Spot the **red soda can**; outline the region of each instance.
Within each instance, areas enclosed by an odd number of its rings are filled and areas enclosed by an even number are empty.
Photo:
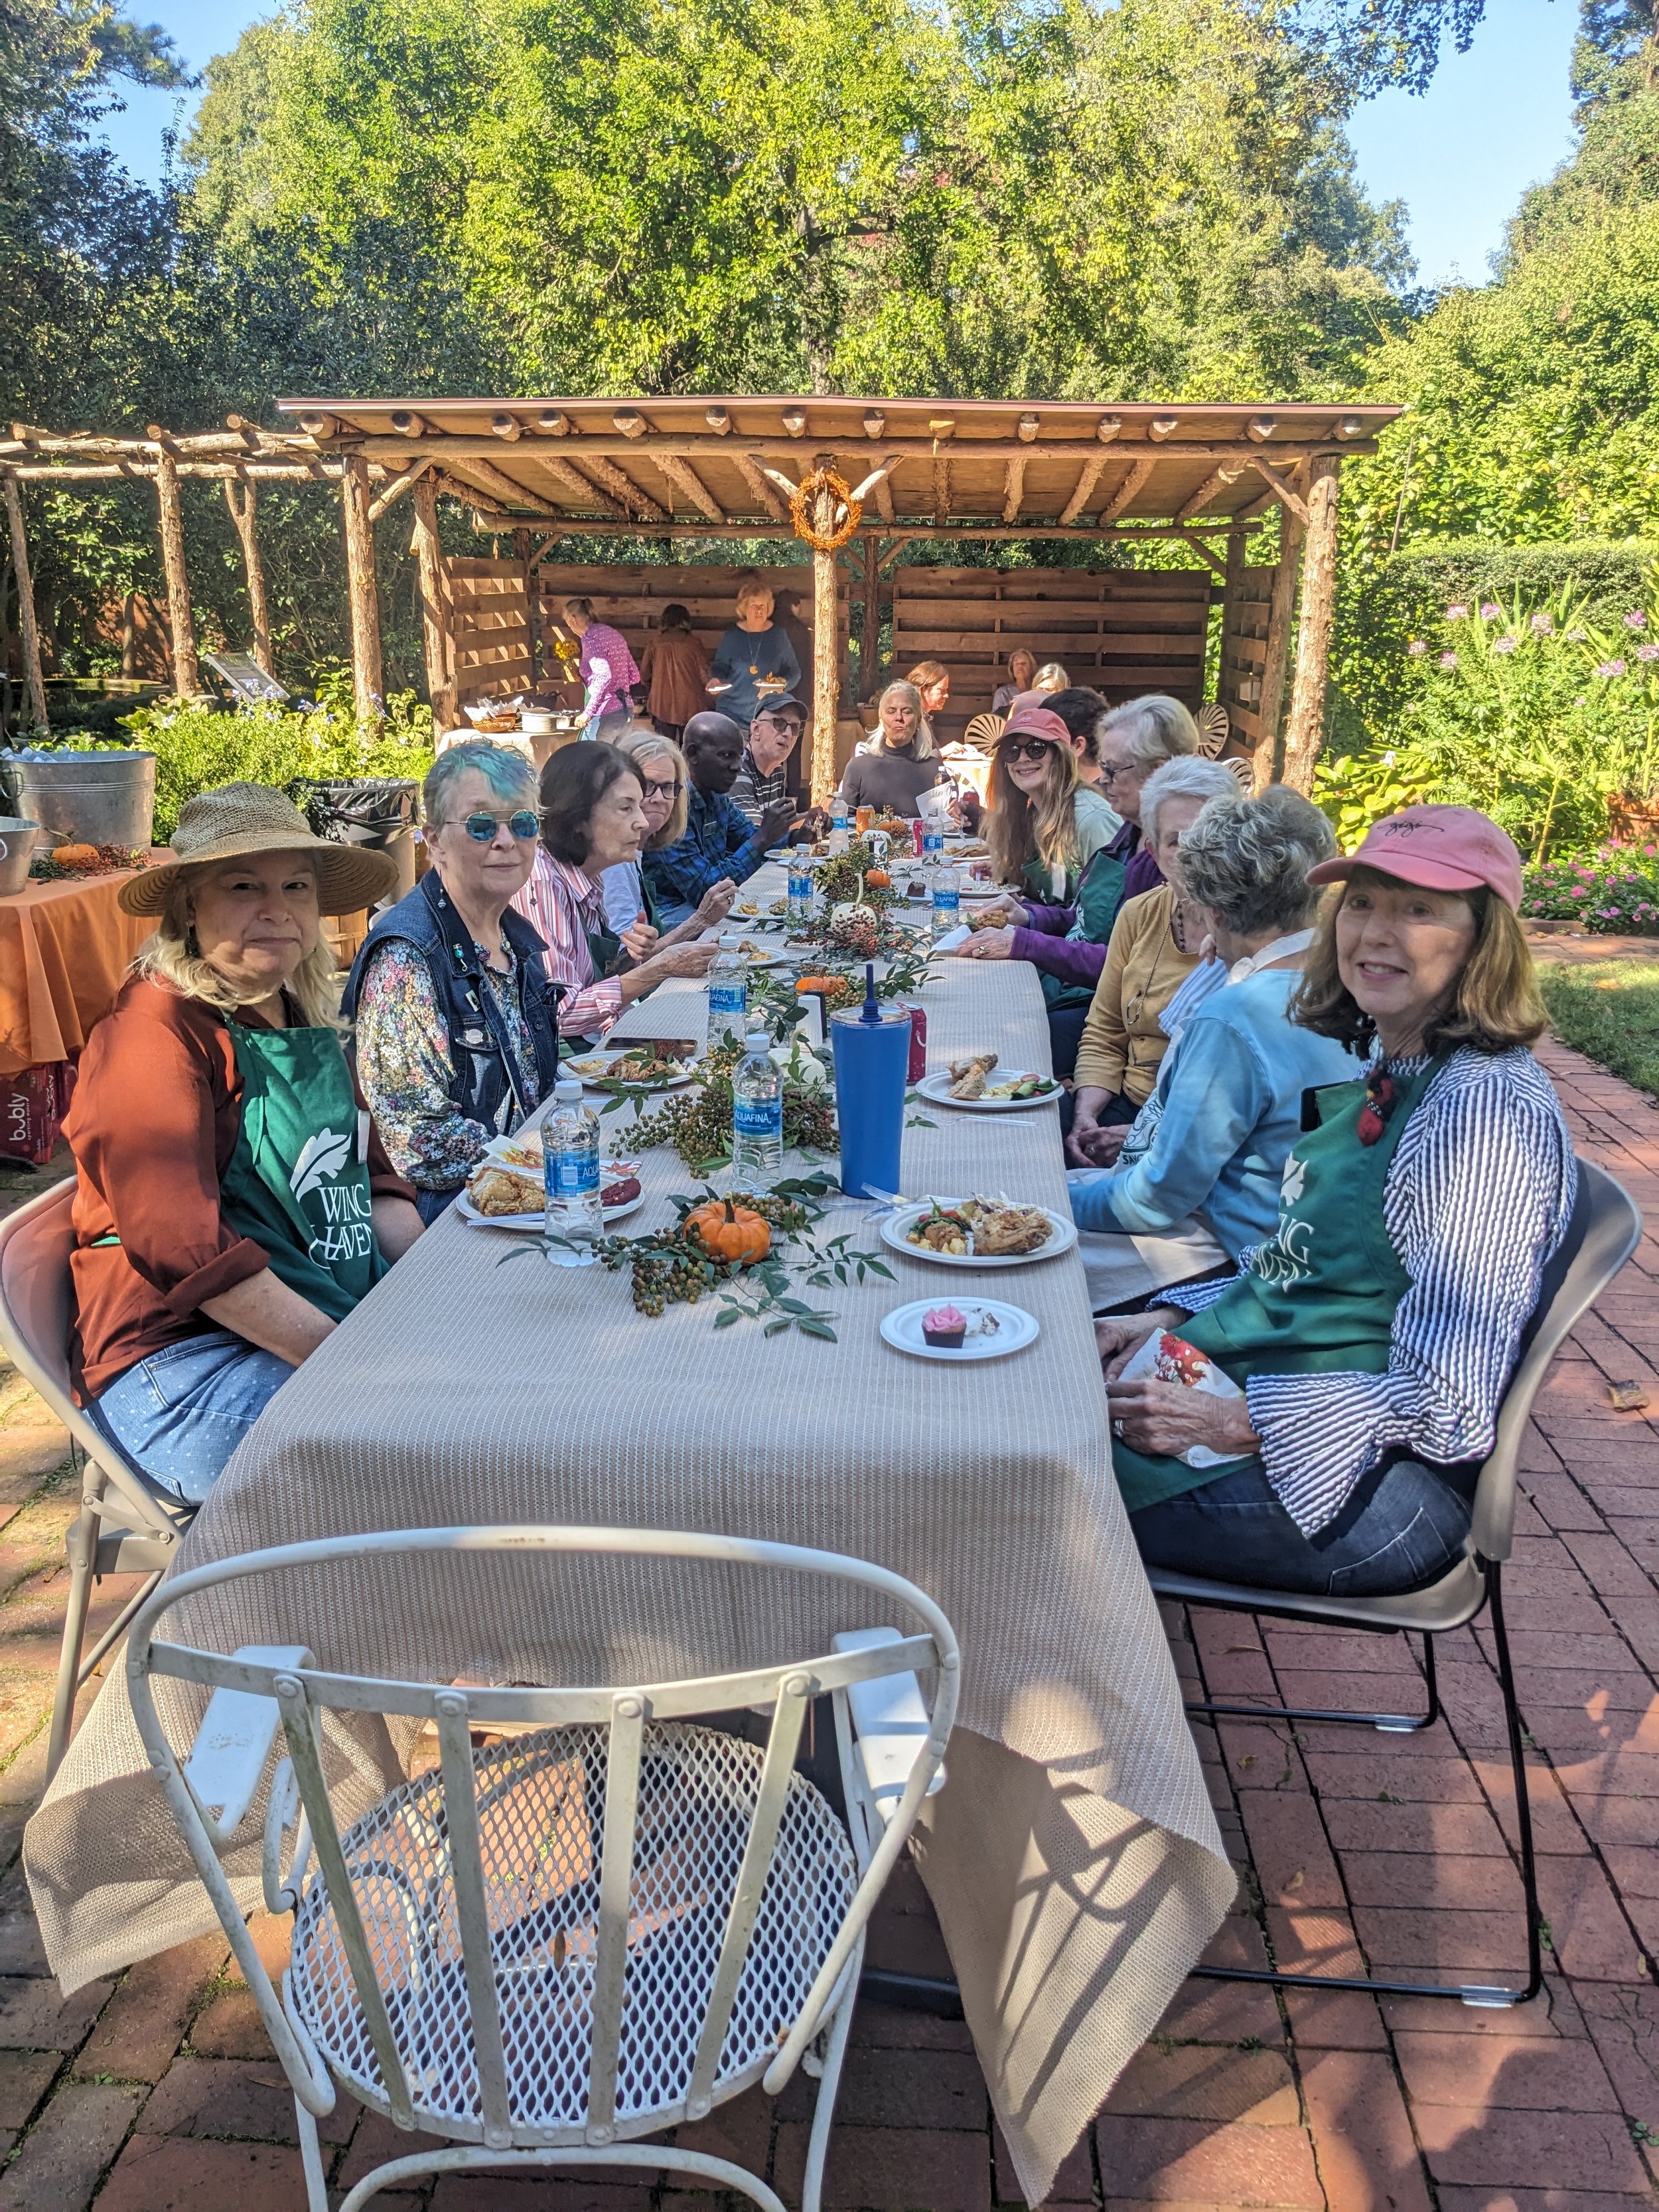
[[[912,1004],[909,1008],[911,1031],[907,1079],[912,1085],[919,1083],[927,1073],[927,1018],[925,1009],[918,1005]]]
[[[921,817],[917,817],[910,822],[914,857],[920,860],[923,854],[924,825]]]

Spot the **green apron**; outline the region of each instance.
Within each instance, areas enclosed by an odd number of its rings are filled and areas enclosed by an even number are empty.
[[[1284,1171],[1279,1231],[1252,1255],[1249,1270],[1212,1305],[1173,1329],[1242,1386],[1256,1370],[1278,1374],[1387,1371],[1395,1313],[1410,1283],[1384,1228],[1382,1198],[1388,1169],[1404,1128],[1443,1060],[1437,1059],[1400,1088],[1376,1142],[1362,1145],[1357,1127],[1367,1097],[1363,1082],[1324,1087],[1315,1094],[1320,1125],[1293,1148]],[[1112,1458],[1125,1504],[1131,1513],[1203,1486],[1252,1462],[1250,1455],[1211,1468],[1192,1468],[1178,1457],[1143,1455],[1115,1437]]]
[[[585,931],[594,979],[605,979],[612,973],[622,955],[623,946],[620,936],[605,929]]]
[[[1067,939],[1107,945],[1121,902],[1127,862],[1102,848],[1096,852],[1085,867],[1075,891],[1076,920]],[[1069,984],[1060,977],[1039,970],[1039,979],[1048,1010],[1091,1004],[1096,986]]]
[[[221,1188],[221,1211],[228,1224],[266,1249],[275,1275],[336,1321],[352,1310],[387,1268],[374,1237],[367,1153],[368,1117],[357,1105],[349,1067],[337,1036],[330,1028],[302,1027],[277,1030],[234,1022],[229,1024],[243,1092],[238,1139]]]

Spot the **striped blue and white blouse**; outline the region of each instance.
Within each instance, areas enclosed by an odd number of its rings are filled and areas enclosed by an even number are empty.
[[[1492,1446],[1497,1415],[1547,1262],[1563,1237],[1577,1191],[1577,1167],[1565,1116],[1549,1079],[1528,1050],[1486,1054],[1465,1048],[1453,1055],[1429,1087],[1401,1134],[1384,1180],[1383,1226],[1411,1283],[1394,1317],[1389,1367],[1383,1374],[1253,1375],[1245,1389],[1267,1480],[1303,1534],[1312,1537],[1339,1515],[1361,1477],[1392,1447],[1443,1465],[1483,1458]],[[1233,1278],[1164,1293],[1166,1304],[1198,1311],[1221,1295]],[[1421,1072],[1419,1057],[1386,1063],[1398,1081]]]

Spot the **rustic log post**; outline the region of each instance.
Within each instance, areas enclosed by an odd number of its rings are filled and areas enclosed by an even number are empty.
[[[5,495],[12,561],[17,587],[23,672],[31,720],[36,727],[46,727],[47,715],[40,658],[39,635],[29,565],[20,486],[13,475],[5,477]]]
[[[812,548],[814,599],[813,636],[813,737],[811,757],[811,797],[814,805],[827,805],[836,783],[836,752],[837,622],[836,557],[833,551]],[[827,538],[836,528],[836,503],[832,494],[821,490],[815,503],[814,527]]]
[[[436,736],[459,721],[459,705],[453,669],[453,628],[438,531],[435,484],[427,477],[414,488],[413,500],[415,515],[411,550],[417,558],[428,687]]]
[[[532,544],[532,532],[525,527],[514,532],[514,556],[521,566],[524,581],[531,689],[541,682],[542,646],[539,594],[535,582]]]
[[[1280,550],[1271,590],[1260,704],[1259,735],[1254,756],[1254,788],[1259,791],[1273,781],[1279,727],[1285,696],[1288,649],[1303,540],[1302,525],[1286,508],[1279,509]]]
[[[860,632],[860,696],[866,700],[872,696],[879,653],[880,586],[878,562],[879,547],[875,532],[866,533],[863,542],[863,620]]]
[[[1315,766],[1323,742],[1325,704],[1334,614],[1340,456],[1319,455],[1311,463],[1307,498],[1309,514],[1299,629],[1291,708],[1285,735],[1284,779],[1288,785],[1307,795],[1312,792]]]
[[[198,695],[200,689],[198,647],[186,568],[177,465],[173,455],[164,444],[157,453],[155,478],[163,566],[167,593],[175,694],[184,699]]]
[[[384,680],[373,530],[368,519],[369,495],[367,463],[360,453],[348,453],[343,458],[342,491],[346,548],[356,713],[360,721],[376,720],[384,714]]]
[[[1246,533],[1242,530],[1231,531],[1226,540],[1217,669],[1216,699],[1231,710],[1237,704],[1237,695],[1231,684],[1228,665],[1229,653],[1236,643],[1245,559]]]
[[[264,571],[256,534],[256,485],[251,479],[243,483],[240,505],[234,480],[225,478],[222,484],[224,496],[240,542],[245,567],[253,639],[252,658],[265,674],[274,676],[271,647],[270,611]]]

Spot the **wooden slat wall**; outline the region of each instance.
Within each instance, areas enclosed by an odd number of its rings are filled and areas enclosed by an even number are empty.
[[[458,696],[464,705],[486,696],[508,696],[527,688],[533,680],[529,607],[523,567],[519,562],[458,558],[445,560],[453,611],[454,661]]]
[[[1167,691],[1195,710],[1201,702],[1211,581],[1202,572],[1027,568],[1010,571],[902,565],[894,571],[894,665],[901,673],[923,659],[938,659],[951,672],[951,694],[940,734],[954,738],[973,715],[988,708],[994,690],[1006,680],[1007,655],[1021,645],[1033,653],[1039,665],[1058,659],[1074,684],[1094,686],[1114,705],[1151,691]]]
[[[1275,570],[1272,564],[1245,568],[1239,580],[1235,617],[1223,641],[1218,688],[1218,701],[1229,708],[1235,736],[1249,750],[1255,750],[1262,736],[1259,712],[1265,663],[1269,604]]]

